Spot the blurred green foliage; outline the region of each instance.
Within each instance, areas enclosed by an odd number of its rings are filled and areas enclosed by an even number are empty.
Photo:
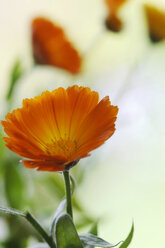
[[[5,191],[8,204],[8,205],[12,207],[12,208],[21,209],[24,207],[25,199],[26,196],[24,190],[25,192],[25,186],[24,177],[23,177],[20,169],[18,165],[17,167],[16,164],[18,164],[18,161],[10,160],[6,160],[4,166],[4,179]]]
[[[12,96],[13,92],[17,82],[22,75],[23,75],[23,71],[22,64],[20,60],[17,60],[14,64],[14,65],[11,72],[10,80],[9,85],[9,89],[6,97],[8,101],[9,100],[13,97]]]

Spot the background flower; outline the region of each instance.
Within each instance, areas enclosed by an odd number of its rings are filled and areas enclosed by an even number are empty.
[[[161,40],[165,39],[165,28],[164,30],[165,24],[165,11],[163,11],[151,5],[145,5],[144,8],[145,8],[145,12],[148,26],[148,30],[151,40],[155,42],[157,41],[161,41]]]
[[[106,25],[109,30],[116,32],[120,31],[122,27],[122,22],[119,17],[119,11],[122,6],[127,0],[105,0],[105,5],[106,3],[108,15],[106,19]]]
[[[32,26],[32,41],[33,55],[36,63],[41,64],[55,66],[65,69],[72,73],[77,73],[80,71],[81,63],[81,57],[73,46],[68,40],[62,28],[61,28],[53,23],[49,20],[45,18],[41,17],[40,17],[33,19]]]

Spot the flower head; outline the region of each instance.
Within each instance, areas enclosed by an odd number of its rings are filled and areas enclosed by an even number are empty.
[[[36,63],[41,64],[49,65],[59,67],[68,71],[74,74],[78,73],[80,71],[81,63],[81,58],[76,50],[73,46],[68,40],[64,32],[61,28],[45,18],[40,17],[35,19],[34,19],[32,23],[32,41],[33,55],[36,62]]]
[[[28,168],[37,168],[38,170],[53,171],[62,171],[69,168],[77,163],[80,159],[89,155],[89,152],[103,144],[106,140],[112,136],[115,130],[115,122],[118,111],[118,107],[111,105],[108,97],[103,98],[99,103],[99,96],[97,92],[93,91],[86,87],[80,87],[76,85],[65,89],[61,87],[51,92],[47,91],[32,99],[25,99],[23,102],[23,106],[6,115],[6,120],[1,122],[5,132],[9,136],[3,138],[8,148],[19,155],[28,159],[21,162]]]
[[[107,7],[108,13],[108,15],[106,21],[106,27],[112,31],[117,32],[121,30],[122,26],[122,22],[119,18],[118,16],[118,12],[121,7],[126,1],[127,0],[104,0]]]
[[[155,7],[149,5],[145,5],[145,12],[147,20],[147,21],[149,32],[150,37],[153,42],[156,42],[165,39],[165,11],[160,10]]]

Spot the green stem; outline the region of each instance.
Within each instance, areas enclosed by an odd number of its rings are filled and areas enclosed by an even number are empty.
[[[72,217],[73,217],[72,210],[72,204],[71,193],[70,178],[69,174],[69,170],[67,170],[63,172],[65,184],[66,197],[67,207],[66,205],[67,213]]]
[[[47,233],[35,218],[28,212],[25,215],[25,217],[31,224],[40,234],[50,247],[51,248],[56,248],[56,246],[51,236],[50,237]]]

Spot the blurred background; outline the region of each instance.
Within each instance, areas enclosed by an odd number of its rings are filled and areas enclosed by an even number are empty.
[[[109,95],[113,105],[118,105],[119,109],[116,131],[112,138],[103,146],[92,152],[91,156],[82,160],[79,165],[71,170],[75,177],[78,185],[74,198],[75,219],[80,233],[88,229],[97,219],[99,223],[99,235],[112,243],[122,240],[127,236],[133,220],[135,225],[135,233],[130,247],[134,248],[145,247],[163,247],[164,243],[165,221],[165,158],[164,154],[165,140],[165,119],[164,115],[165,99],[165,42],[162,37],[157,37],[160,42],[152,42],[149,35],[149,29],[144,4],[152,5],[165,12],[165,0],[127,0],[121,7],[118,14],[122,24],[122,29],[117,32],[106,29],[105,21],[109,12],[104,0],[23,0],[0,0],[0,120],[4,119],[7,112],[15,108],[20,107],[23,99],[33,97],[48,89],[52,90],[60,86],[65,87],[75,84],[86,86],[100,93],[100,98]],[[47,226],[48,226],[55,210],[64,195],[64,188],[61,174],[32,171],[24,168],[19,162],[20,158],[5,148],[2,139],[0,139],[0,205],[16,208],[22,211],[28,209]],[[75,75],[61,68],[44,65],[34,65],[31,38],[31,23],[34,18],[39,16],[44,16],[63,28],[69,40],[78,51],[82,59],[81,71]],[[0,248],[24,248],[36,242],[39,238],[32,228],[23,221],[18,218],[6,216],[0,216]],[[12,91],[12,96],[7,98],[16,68],[19,70],[18,77]],[[154,20],[158,27],[165,28],[165,16]],[[1,127],[1,136],[5,135]]]

